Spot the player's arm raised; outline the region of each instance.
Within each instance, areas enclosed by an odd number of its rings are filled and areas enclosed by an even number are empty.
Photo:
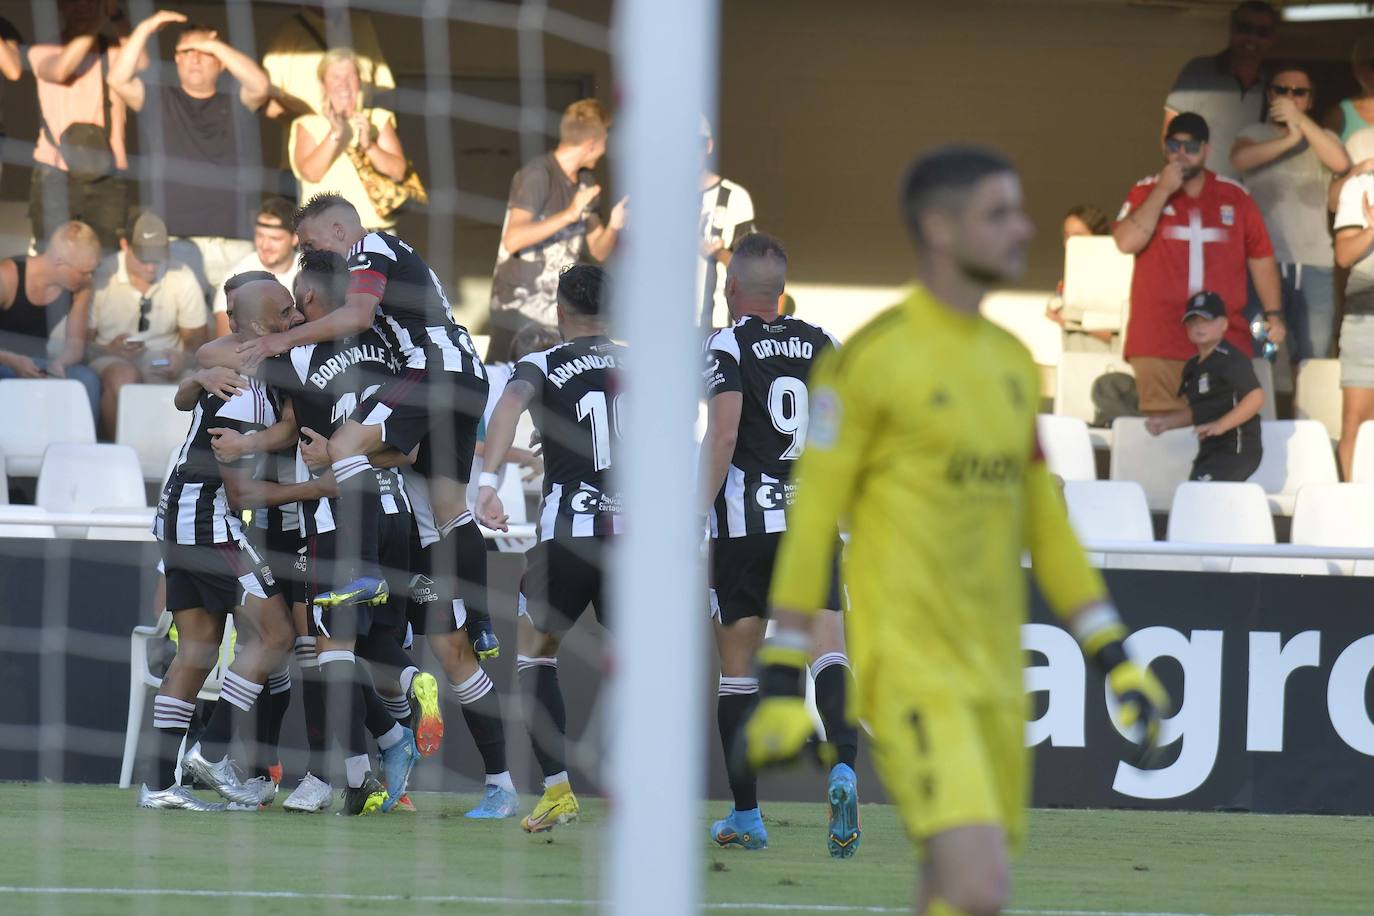
[[[1025,474],[1026,522],[1026,543],[1031,551],[1033,574],[1049,605],[1077,638],[1084,651],[1099,666],[1118,701],[1117,720],[1139,746],[1144,757],[1158,744],[1161,718],[1169,713],[1170,699],[1161,684],[1148,669],[1137,664],[1127,654],[1124,643],[1128,632],[1111,600],[1100,574],[1089,564],[1080,542],[1070,526],[1059,489],[1037,447]]]
[[[537,393],[534,384],[516,374],[506,386],[493,411],[487,427],[483,463],[484,469],[479,478],[479,488],[474,515],[483,526],[496,530],[508,531],[507,516],[496,490],[499,479],[499,470],[504,464],[513,443],[520,415],[527,409]]]

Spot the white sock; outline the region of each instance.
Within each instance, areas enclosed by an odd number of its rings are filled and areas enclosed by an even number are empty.
[[[408,695],[410,691],[414,677],[419,673],[418,668],[411,666],[404,669],[400,674],[399,681],[403,695]]]
[[[412,712],[410,704],[407,698],[403,695],[398,697],[393,697],[381,696],[383,703],[392,715],[398,722],[408,719]]]
[[[255,684],[230,669],[225,674],[221,689],[220,698],[228,702],[233,706],[245,712],[252,709],[263,689],[264,684]]]
[[[387,733],[376,739],[380,750],[385,751],[396,745],[403,739],[404,735],[403,730],[401,725],[395,724]]]
[[[511,775],[508,770],[503,772],[496,774],[486,774],[485,781],[486,785],[496,786],[510,792],[516,792]]]
[[[485,671],[480,668],[463,683],[451,684],[450,688],[462,705],[468,705],[479,700],[492,690],[494,685]]]
[[[544,782],[544,788],[546,790],[557,784],[564,784],[569,783],[569,777],[566,770],[553,775],[545,777]]]
[[[362,786],[365,776],[371,769],[369,755],[363,754],[347,758],[345,762],[346,777],[348,786],[352,788],[358,788]]]

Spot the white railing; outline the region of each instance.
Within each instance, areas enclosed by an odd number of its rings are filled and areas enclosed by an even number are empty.
[[[1090,553],[1111,554],[1143,554],[1185,556],[1216,556],[1297,559],[1304,558],[1334,560],[1374,560],[1374,547],[1335,547],[1301,544],[1215,544],[1171,541],[1125,541],[1101,540],[1083,542],[1084,550]]]

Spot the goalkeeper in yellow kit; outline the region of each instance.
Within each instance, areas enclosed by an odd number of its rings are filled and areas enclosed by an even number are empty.
[[[993,151],[974,147],[942,147],[918,158],[906,175],[901,204],[917,253],[919,285],[906,300],[871,321],[834,354],[822,358],[813,375],[808,442],[796,472],[800,487],[776,563],[771,594],[778,630],[759,652],[762,698],[744,733],[750,763],[760,768],[795,757],[814,729],[800,697],[811,621],[827,595],[836,523],[851,532],[843,572],[850,599],[846,630],[856,681],[849,709],[872,728],[874,763],[922,857],[917,912],[942,915],[998,913],[1008,899],[1008,861],[1024,834],[1030,777],[1020,628],[1027,616],[1027,586],[1020,559],[1028,548],[1041,591],[1103,670],[1119,702],[1118,719],[1146,749],[1154,744],[1169,699],[1153,675],[1127,658],[1122,642],[1127,634],[1096,571],[1087,563],[1034,437],[1039,375],[1027,351],[1011,335],[979,316],[979,303],[990,286],[1020,277],[1032,228],[1023,211],[1019,181],[1011,163]]]

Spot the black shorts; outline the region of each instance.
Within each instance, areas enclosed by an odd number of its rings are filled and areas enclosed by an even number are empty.
[[[307,570],[306,543],[296,530],[286,531],[275,528],[263,528],[253,527],[249,534],[250,542],[271,568],[280,592],[289,604],[308,603],[310,595],[306,594],[305,574]]]
[[[409,513],[382,514],[378,541],[381,564],[387,579],[391,597],[383,605],[356,605],[334,608],[321,608],[311,604],[308,622],[311,634],[337,639],[347,639],[388,631],[404,639],[406,627],[406,609],[409,597],[408,582],[409,550],[406,529],[410,527]],[[312,597],[329,589],[343,573],[336,563],[338,531],[312,535],[306,542],[306,594]]]
[[[350,418],[366,426],[380,426],[382,442],[406,454],[419,446],[414,469],[425,476],[439,476],[467,482],[471,475],[478,428],[484,412],[489,386],[487,380],[468,373],[421,369],[408,369],[358,405]]]
[[[782,536],[780,532],[731,538],[720,538],[712,541],[710,605],[712,617],[726,625],[750,617],[768,618],[769,603],[768,599],[776,556]],[[832,567],[831,584],[825,608],[835,610],[841,609],[841,585],[839,565],[840,546],[837,541]]]
[[[593,605],[598,622],[607,627],[608,619],[603,578],[604,556],[611,540],[608,536],[556,538],[539,542],[526,553],[526,570],[521,581],[517,613],[525,616],[539,632],[558,637],[570,630],[589,604]]]
[[[1262,449],[1256,448],[1237,453],[1233,448],[1224,448],[1211,450],[1201,450],[1195,460],[1189,477],[1189,481],[1222,481],[1243,482],[1248,480],[1258,468],[1262,457]]]
[[[245,592],[264,599],[279,593],[272,572],[261,556],[246,540],[213,545],[185,545],[162,541],[160,545],[166,581],[166,609],[173,612],[195,608],[202,608],[213,613],[230,613],[241,604],[241,597]]]

